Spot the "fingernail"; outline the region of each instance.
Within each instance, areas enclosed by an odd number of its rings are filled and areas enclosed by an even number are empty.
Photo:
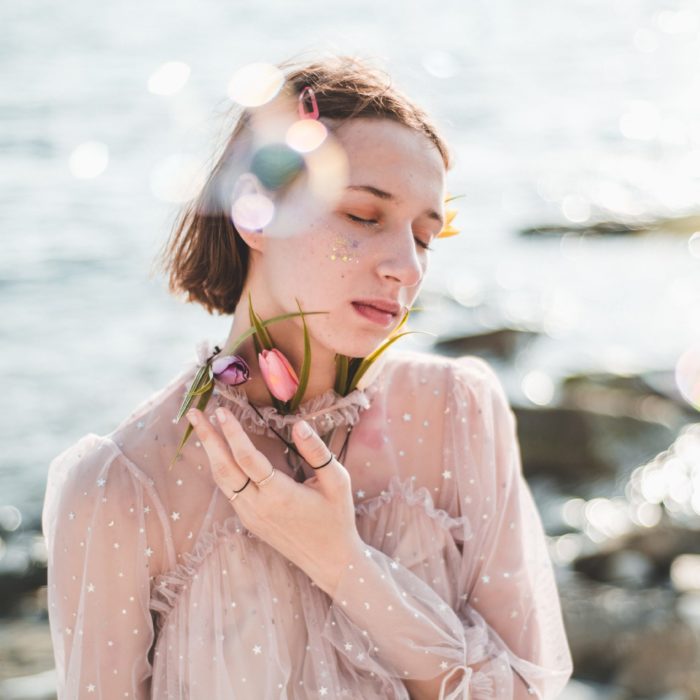
[[[298,427],[297,429],[298,435],[302,438],[308,438],[312,434],[312,430],[309,424],[305,420],[301,420],[297,422]]]
[[[198,423],[199,419],[199,418],[195,411],[191,410],[186,413],[188,419],[192,425],[196,425]]]
[[[223,408],[217,408],[215,412],[218,419],[221,423],[225,422],[227,420],[227,416],[226,413]]]

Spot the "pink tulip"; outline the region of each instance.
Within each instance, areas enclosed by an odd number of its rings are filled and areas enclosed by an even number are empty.
[[[293,368],[285,356],[277,349],[263,350],[258,356],[259,364],[264,381],[271,394],[276,398],[282,401],[288,401],[293,397],[297,390],[299,384],[299,380]]]

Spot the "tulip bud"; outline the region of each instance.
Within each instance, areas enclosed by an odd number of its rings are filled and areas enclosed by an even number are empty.
[[[258,356],[259,364],[263,379],[268,389],[273,396],[282,401],[289,401],[295,394],[299,385],[299,380],[293,368],[285,356],[277,349],[263,350]]]
[[[250,379],[249,367],[242,357],[235,355],[229,355],[218,357],[212,361],[212,370],[216,379],[226,385],[238,385],[246,382]]]

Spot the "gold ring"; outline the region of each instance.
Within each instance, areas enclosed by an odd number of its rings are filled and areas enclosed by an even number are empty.
[[[276,471],[276,470],[273,466],[271,473],[261,481],[255,482],[257,486],[263,486],[267,484],[273,477]]]

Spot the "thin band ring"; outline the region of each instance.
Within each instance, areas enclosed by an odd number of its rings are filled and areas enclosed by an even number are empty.
[[[233,495],[228,498],[229,501],[232,502],[237,498],[239,493],[241,492],[247,487],[251,480],[250,476],[245,483],[242,488],[237,490],[233,489]]]
[[[319,466],[315,467],[311,465],[310,465],[312,469],[317,470],[322,468],[326,466],[335,458],[335,454],[331,451],[329,459],[323,464]]]
[[[273,466],[271,473],[262,480],[260,481],[255,482],[256,485],[260,487],[265,485],[273,478],[276,471],[276,470]]]

